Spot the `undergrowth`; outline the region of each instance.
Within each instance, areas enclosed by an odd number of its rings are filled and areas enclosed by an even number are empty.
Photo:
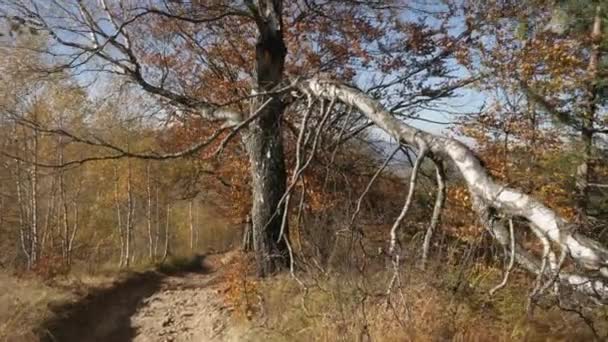
[[[242,257],[237,266],[230,271],[224,296],[234,309],[236,320],[250,329],[249,341],[423,341],[442,340],[465,341],[541,341],[592,340],[596,338],[583,320],[576,314],[564,311],[553,305],[538,307],[531,313],[526,310],[528,297],[533,281],[526,274],[515,272],[507,286],[490,297],[488,291],[501,281],[502,274],[498,268],[475,264],[464,272],[455,265],[437,263],[427,271],[412,267],[404,267],[398,287],[393,290],[390,296],[385,295],[392,272],[381,270],[366,274],[355,272],[335,272],[328,274],[317,272],[300,273],[298,281],[287,274],[263,280],[254,279],[246,257]],[[607,326],[600,324],[596,328],[605,330]]]

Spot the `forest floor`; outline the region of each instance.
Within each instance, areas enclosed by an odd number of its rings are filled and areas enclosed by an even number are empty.
[[[239,341],[237,330],[229,325],[231,308],[225,304],[221,295],[224,272],[234,256],[234,252],[197,257],[191,264],[164,272],[152,271],[131,274],[108,284],[89,289],[85,295],[69,300],[64,300],[50,308],[51,313],[35,330],[36,334],[0,337],[0,341],[60,341],[64,342],[113,341],[163,342],[176,341]]]

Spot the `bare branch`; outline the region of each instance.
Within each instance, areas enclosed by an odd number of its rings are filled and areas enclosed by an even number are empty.
[[[395,249],[398,242],[397,232],[409,209],[413,200],[415,189],[417,182],[418,173],[421,165],[427,154],[427,150],[423,148],[420,152],[415,162],[411,173],[408,192],[405,203],[399,215],[395,221],[391,229],[390,234],[390,241],[389,252],[392,256],[395,252]]]
[[[439,223],[444,204],[445,203],[446,191],[445,172],[441,161],[434,161],[436,171],[437,193],[432,215],[431,221],[425,235],[422,248],[423,250],[421,264],[422,269],[424,269],[427,261],[432,236]]]
[[[511,270],[512,270],[515,262],[515,253],[516,255],[515,246],[516,242],[514,233],[513,220],[509,218],[509,227],[510,245],[509,258],[509,262],[504,272],[503,280],[496,286],[489,291],[489,294],[492,295],[502,288],[507,284]]]

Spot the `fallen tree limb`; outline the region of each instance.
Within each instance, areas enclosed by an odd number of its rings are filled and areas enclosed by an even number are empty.
[[[396,118],[377,101],[359,89],[335,81],[313,78],[300,83],[300,89],[318,97],[330,100],[338,100],[358,110],[398,142],[414,146],[420,151],[428,151],[429,156],[452,163],[463,178],[472,197],[476,199],[477,212],[486,226],[493,220],[483,216],[485,212],[497,211],[506,217],[519,217],[528,221],[529,225],[553,244],[566,251],[573,261],[587,271],[583,274],[559,273],[559,279],[580,291],[604,301],[608,301],[608,250],[599,243],[573,231],[572,226],[541,202],[526,194],[494,181],[488,174],[473,151],[463,143],[451,138],[434,135],[409,125]],[[539,270],[537,258],[528,253],[524,254],[520,246],[515,255],[516,261],[530,271]],[[503,238],[496,237],[499,243],[509,243],[508,232]]]

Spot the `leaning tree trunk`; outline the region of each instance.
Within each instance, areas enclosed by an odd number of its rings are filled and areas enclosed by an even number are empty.
[[[281,232],[283,211],[281,207],[281,199],[286,189],[286,172],[280,123],[284,105],[278,95],[266,95],[256,99],[257,104],[269,102],[258,114],[257,119],[252,122],[244,138],[251,166],[252,178],[252,203],[253,244],[258,275],[263,276],[270,274],[288,265],[288,253],[286,243],[287,231]],[[270,92],[282,81],[286,49],[281,28],[281,1],[258,1],[257,22],[259,32],[256,49],[257,92]]]
[[[397,119],[377,101],[355,88],[337,82],[315,78],[300,83],[303,90],[316,96],[328,99],[338,100],[357,109],[398,142],[412,146],[433,159],[450,161],[463,178],[474,201],[474,206],[481,220],[501,244],[507,244],[508,237],[505,238],[504,230],[494,224],[502,217],[518,217],[527,221],[529,229],[541,240],[546,250],[541,260],[517,247],[515,252],[517,261],[525,268],[552,279],[557,279],[583,293],[603,301],[608,301],[608,250],[600,244],[575,232],[572,226],[562,219],[552,210],[529,195],[495,182],[489,175],[476,156],[466,145],[454,139],[434,135],[415,128]],[[562,257],[570,256],[585,272],[574,274],[562,272]],[[558,262],[553,249],[560,251],[560,262]]]

